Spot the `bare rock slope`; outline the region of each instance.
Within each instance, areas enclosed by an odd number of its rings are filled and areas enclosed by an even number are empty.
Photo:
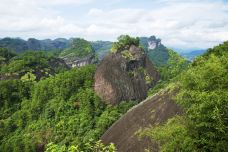
[[[153,87],[160,78],[158,73],[151,62],[146,55],[142,49],[133,45],[132,45],[129,50],[120,51],[115,53],[111,53],[104,58],[99,65],[96,72],[95,77],[95,91],[102,99],[108,103],[113,105],[118,104],[122,101],[126,101],[132,100],[141,101],[147,97],[147,92],[149,88]]]
[[[137,105],[131,109],[125,114],[106,131],[101,138],[101,139],[105,144],[114,143],[117,148],[118,152],[144,152],[146,148],[154,152],[159,151],[158,146],[155,142],[147,138],[141,138],[140,140],[136,133],[141,129],[147,127],[156,125],[161,124],[168,120],[170,118],[177,114],[181,114],[181,110],[179,106],[173,101],[172,97],[176,94],[175,91],[171,91],[166,90],[161,92],[146,100]]]

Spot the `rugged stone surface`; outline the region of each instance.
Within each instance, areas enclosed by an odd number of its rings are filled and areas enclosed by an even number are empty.
[[[144,51],[137,47],[132,45],[129,50],[122,51],[122,52],[118,51],[117,53],[111,53],[104,58],[98,66],[95,76],[95,91],[102,99],[108,103],[113,105],[118,104],[122,101],[126,101],[133,100],[141,101],[147,97],[147,92],[149,88],[154,86],[160,77],[158,73],[155,69],[153,65],[147,57],[144,52]]]
[[[74,57],[67,57],[63,58],[63,59],[68,66],[71,67],[81,67],[89,64],[93,64],[96,63],[95,56],[96,55],[89,55],[87,56],[82,58]]]
[[[117,148],[118,152],[144,152],[146,148],[151,151],[155,152],[159,151],[158,145],[152,140],[148,138],[139,138],[136,133],[141,129],[151,126],[161,124],[163,123],[175,115],[182,113],[181,108],[173,101],[172,97],[176,94],[174,90],[170,92],[167,90],[161,92],[146,100],[137,105],[131,109],[125,114],[108,129],[103,135],[101,139],[105,144],[114,143]]]

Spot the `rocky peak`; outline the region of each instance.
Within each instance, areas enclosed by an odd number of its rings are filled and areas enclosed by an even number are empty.
[[[158,73],[142,49],[134,45],[130,45],[127,50],[122,49],[117,51],[113,53],[108,54],[101,62],[98,66],[97,70],[95,74],[95,90],[100,97],[106,102],[110,104],[118,104],[122,101],[127,101],[132,100],[141,101],[147,97],[147,92],[150,87],[154,86],[159,79],[160,78]]]
[[[156,39],[156,37],[155,36],[151,36],[148,40],[148,49],[152,50],[160,46],[161,44],[161,40],[160,39]]]

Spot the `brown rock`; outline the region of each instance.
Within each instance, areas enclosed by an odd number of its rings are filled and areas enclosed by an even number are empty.
[[[147,92],[149,88],[154,86],[160,77],[153,65],[149,60],[145,54],[143,50],[133,45],[127,51],[128,55],[130,55],[130,59],[123,55],[123,51],[116,53],[112,53],[106,56],[101,62],[97,69],[95,76],[95,90],[98,95],[106,102],[114,105],[118,104],[122,101],[126,101],[133,100],[141,101],[147,97]],[[146,79],[146,77],[152,80],[148,82]]]
[[[101,138],[104,144],[114,143],[118,151],[119,152],[143,152],[147,149],[155,152],[159,151],[159,148],[155,141],[147,137],[139,138],[136,133],[141,129],[151,126],[162,124],[170,118],[178,114],[182,114],[181,108],[173,101],[172,97],[176,94],[174,90],[170,92],[166,90],[155,95],[151,98],[147,99],[131,109],[125,114],[117,121],[105,132]]]

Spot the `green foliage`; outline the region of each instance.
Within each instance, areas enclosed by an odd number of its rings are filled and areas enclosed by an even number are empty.
[[[156,38],[155,36],[152,36],[148,38],[146,37],[141,37],[140,40],[140,44],[144,49],[147,55],[153,64],[157,67],[161,67],[167,65],[169,58],[169,52],[167,48],[163,45],[161,44],[161,40]],[[152,42],[157,46],[153,49],[149,49],[149,45],[148,42]]]
[[[102,59],[110,50],[112,46],[112,42],[106,41],[94,41],[96,42],[91,42],[91,44],[97,55],[98,55],[99,59]]]
[[[70,47],[68,48],[67,48],[60,53],[60,57],[65,57],[69,58],[72,57],[77,58],[81,58],[85,57],[89,55],[93,55],[95,51],[94,50],[91,44],[87,41],[83,39],[77,38],[75,39],[74,39]]]
[[[2,96],[0,96],[5,102],[12,102],[11,105],[17,104],[19,106],[15,110],[10,113],[7,113],[8,107],[4,108],[1,113],[5,116],[0,118],[0,150],[5,152],[10,151],[44,151],[44,148],[47,144],[46,151],[75,151],[78,149],[81,151],[86,151],[90,147],[97,148],[98,152],[101,149],[105,151],[115,151],[114,145],[105,146],[99,142],[95,143],[89,141],[97,141],[107,128],[132,106],[132,102],[125,102],[118,106],[112,106],[104,104],[101,100],[95,93],[93,89],[93,79],[96,67],[91,65],[80,68],[75,68],[48,78],[41,80],[30,85],[32,92],[28,92],[28,94],[17,94],[25,88],[23,87],[13,91],[14,86],[10,85],[11,89],[1,92]],[[12,100],[10,94],[14,92],[17,95]],[[23,84],[31,82],[32,81],[26,81],[16,80]],[[0,85],[4,89],[8,87]]]
[[[43,52],[41,52],[27,51],[27,52],[20,54],[17,58],[10,62],[7,66],[3,67],[1,72],[4,73],[13,73],[21,71],[31,70],[31,68],[36,67],[46,67],[48,63],[48,59]]]
[[[225,41],[224,43],[214,47],[215,48],[211,48],[207,50],[207,52],[202,56],[206,58],[210,56],[210,54],[214,54],[214,55],[219,57],[220,56],[226,55],[224,54],[227,52],[228,48],[228,41]]]
[[[163,81],[162,80],[158,81],[158,82],[154,87],[149,90],[147,94],[149,95],[147,96],[152,96],[157,93],[161,90],[167,87],[169,84],[167,81]]]
[[[151,96],[158,92],[160,90],[164,88],[169,85],[169,83],[179,79],[179,75],[183,72],[186,71],[189,65],[189,61],[188,61],[184,58],[183,58],[175,52],[171,50],[169,50],[169,58],[167,64],[163,66],[159,67],[158,68],[159,74],[160,72],[161,79],[155,86],[148,91],[148,95]]]
[[[125,50],[121,52],[122,56],[123,57],[128,60],[134,60],[135,58],[130,52],[129,50]]]
[[[33,83],[27,82],[23,82],[20,80],[1,80],[0,83],[0,119],[8,117],[11,114],[20,107],[19,103],[23,101],[21,100],[28,99],[30,96],[31,88],[33,85]]]
[[[138,37],[134,38],[129,36],[130,35],[122,35],[118,37],[118,42],[114,42],[111,49],[111,52],[116,53],[114,52],[120,51],[129,50],[130,46],[132,45],[139,46],[139,39]]]
[[[161,76],[163,80],[167,81],[170,80],[178,75],[182,72],[187,69],[189,62],[190,61],[188,61],[172,50],[168,50],[169,56],[169,57],[168,61],[166,65],[159,68],[158,67]]]
[[[19,78],[23,77],[24,78],[28,76],[35,77],[37,77],[34,79],[38,80],[42,78],[43,77],[48,77],[52,75],[61,71],[65,71],[67,69],[66,65],[51,55],[44,53],[46,52],[38,51],[26,51],[26,52],[19,54],[10,60],[7,64],[1,65],[0,73],[4,79],[11,78]]]
[[[227,151],[228,147],[227,140],[228,142],[228,113],[227,109],[228,105],[228,90],[227,86],[228,82],[227,68],[228,62],[227,41],[225,43],[214,48],[201,57],[199,57],[194,61],[189,69],[180,76],[177,82],[179,85],[179,93],[177,97],[177,102],[183,107],[184,115],[179,117],[176,117],[170,120],[164,125],[149,129],[149,133],[146,134],[157,140],[161,147],[161,151],[217,151],[215,152]]]
[[[100,141],[96,141],[98,142],[92,143],[90,142],[86,143],[86,148],[82,149],[81,150],[79,146],[70,146],[66,147],[65,145],[63,146],[57,145],[53,143],[50,143],[48,144],[46,149],[45,152],[117,152],[117,150],[114,145],[113,143],[112,145],[112,143],[106,146]]]
[[[12,58],[17,55],[16,54],[16,53],[13,52],[8,50],[9,49],[4,48],[0,48],[0,64],[6,62],[7,62]]]
[[[166,48],[162,43],[161,45],[161,40],[156,38],[155,36],[152,36],[148,38],[146,37],[141,37],[140,40],[140,44],[144,49],[151,62],[155,65],[155,67],[162,70],[161,72],[165,72],[168,68],[169,69],[171,64],[176,64],[175,62],[177,59],[177,62],[181,62],[181,60],[185,60],[175,52],[173,50]],[[154,49],[150,49],[149,46],[149,42],[151,42],[155,45],[156,45]],[[185,62],[187,62],[186,60]]]
[[[159,67],[167,65],[167,63],[169,59],[169,53],[167,48],[162,45],[158,47],[156,47],[156,48],[152,50],[147,52],[147,54],[152,63],[157,67]]]
[[[165,125],[161,126],[157,126],[150,128],[144,129],[143,131],[139,131],[139,137],[142,137],[147,136],[154,139],[154,140],[158,141],[158,144],[161,152],[171,152],[184,151],[188,152],[195,151],[192,149],[195,149],[194,144],[186,128],[186,123],[187,123],[183,117],[177,116],[176,117],[169,119],[167,123]]]
[[[151,84],[153,80],[153,76],[152,78],[146,71],[145,69],[144,71],[144,75],[146,84]]]
[[[36,80],[36,76],[30,72],[27,72],[23,77],[22,75],[21,80],[24,81],[35,81]]]

